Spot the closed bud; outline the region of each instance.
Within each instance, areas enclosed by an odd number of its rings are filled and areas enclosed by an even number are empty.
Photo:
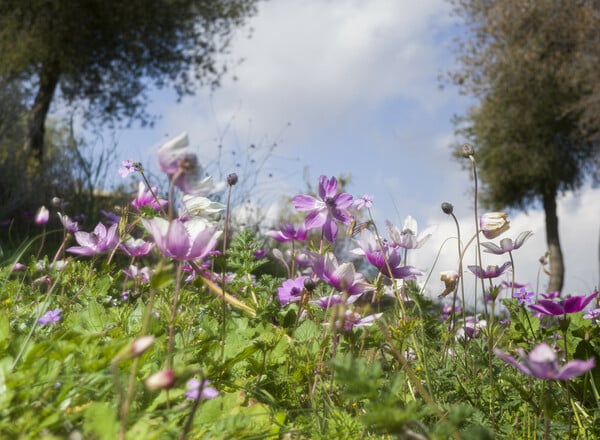
[[[148,390],[153,391],[157,391],[171,388],[175,382],[175,373],[169,369],[160,371],[149,376],[145,381],[145,385]]]
[[[35,223],[39,225],[43,225],[47,223],[49,219],[49,213],[48,209],[44,206],[41,206],[38,211],[35,217]]]
[[[141,336],[134,341],[131,346],[131,354],[135,357],[139,356],[145,352],[153,345],[154,341],[154,336]]]
[[[61,208],[63,203],[63,200],[59,197],[53,197],[51,201],[52,206],[56,208]]]
[[[453,206],[451,203],[447,202],[443,202],[441,205],[441,208],[444,213],[448,215],[454,214],[453,213]]]
[[[315,281],[310,278],[306,278],[304,281],[304,285],[305,289],[309,292],[311,292],[315,290],[316,286]]]
[[[462,147],[462,153],[463,157],[468,158],[474,156],[474,150],[471,144],[464,144]]]
[[[233,186],[237,184],[238,180],[238,177],[236,173],[232,173],[227,176],[227,183],[229,186]]]

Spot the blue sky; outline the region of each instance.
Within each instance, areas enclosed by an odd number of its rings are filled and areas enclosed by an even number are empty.
[[[473,230],[470,176],[451,155],[450,145],[462,141],[454,136],[451,116],[464,113],[470,101],[450,85],[440,90],[439,76],[454,66],[453,38],[460,30],[446,1],[348,0],[278,0],[259,4],[259,12],[236,36],[226,59],[244,61],[230,70],[238,78],[225,77],[221,88],[213,92],[205,90],[178,103],[174,94],[166,91],[152,93],[148,111],[160,117],[153,128],[111,131],[118,145],[118,162],[124,159],[141,160],[145,167],[156,171],[154,154],[161,143],[185,130],[203,163],[214,164],[220,142],[224,156],[222,173],[237,172],[244,179],[243,167],[234,167],[254,143],[256,159],[273,143],[277,143],[256,184],[257,199],[266,204],[283,196],[288,198],[304,190],[305,168],[314,184],[319,175],[352,174],[349,190],[356,198],[367,192],[375,196],[374,216],[381,226],[386,218],[400,225],[406,215],[412,215],[422,226],[436,224],[437,232],[430,242],[410,258],[413,264],[430,271],[437,251],[447,237],[454,236],[453,222],[439,210],[441,201],[451,201],[468,237]],[[587,293],[598,284],[598,237],[600,222],[600,191],[587,187],[576,196],[568,193],[559,202],[560,229],[567,269],[566,293]],[[527,212],[511,212],[512,228],[506,235],[514,239],[522,230],[533,230],[536,235],[516,254],[517,280],[535,282],[538,258],[546,251],[543,215],[538,209]],[[456,268],[455,242],[451,242],[435,267],[430,287],[432,295],[442,289],[438,271]],[[497,259],[483,257],[486,264],[502,262]]]

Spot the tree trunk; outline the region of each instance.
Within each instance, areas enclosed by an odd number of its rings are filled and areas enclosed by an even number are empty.
[[[25,151],[29,158],[32,165],[38,167],[43,163],[44,145],[45,122],[60,76],[59,67],[57,63],[49,62],[45,62],[41,68],[39,76],[39,86],[28,118],[27,135],[25,142]]]
[[[553,190],[543,194],[543,204],[545,215],[546,236],[549,255],[550,271],[550,278],[548,286],[548,292],[561,291],[564,283],[564,271],[565,271],[562,252],[559,239],[558,219],[556,201],[556,191]]]

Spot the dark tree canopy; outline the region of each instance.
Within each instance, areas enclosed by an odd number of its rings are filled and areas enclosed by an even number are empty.
[[[66,103],[85,101],[86,116],[105,122],[140,120],[147,121],[144,105],[147,98],[145,92],[149,84],[161,87],[174,87],[180,96],[191,93],[199,83],[217,84],[224,67],[217,64],[216,55],[226,50],[232,30],[255,11],[256,0],[3,0],[0,5],[0,77],[8,81],[19,80],[28,87],[31,104],[27,147],[40,161],[43,150],[43,128],[46,115],[58,87]]]
[[[584,117],[597,80],[589,74],[588,60],[600,58],[600,41],[596,35],[596,45],[589,41],[600,29],[600,6],[597,2],[549,0],[524,1],[516,0],[458,0],[453,2],[459,15],[465,18],[470,33],[459,44],[460,68],[452,77],[465,93],[474,96],[478,102],[461,121],[462,131],[476,147],[476,155],[482,180],[484,201],[494,208],[525,207],[536,201],[542,201],[546,216],[546,231],[552,272],[549,289],[561,290],[563,282],[563,264],[558,235],[558,219],[556,215],[556,198],[562,191],[578,189],[595,168],[600,151],[595,133],[600,131],[593,128],[589,117]]]

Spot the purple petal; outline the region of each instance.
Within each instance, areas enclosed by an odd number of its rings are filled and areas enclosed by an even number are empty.
[[[180,259],[184,259],[187,258],[190,248],[190,241],[187,230],[184,225],[180,220],[176,219],[171,222],[165,239],[166,249],[169,256]]]
[[[311,210],[316,209],[318,202],[314,197],[307,195],[297,195],[292,199],[292,203],[297,210],[302,211],[307,211]]]
[[[555,316],[564,314],[564,310],[563,306],[550,300],[540,300],[535,304],[529,306],[530,308],[539,312],[546,315],[553,315]]]
[[[595,358],[591,358],[587,360],[574,360],[567,363],[559,372],[556,379],[563,380],[568,380],[574,377],[579,376],[592,369],[595,367]]]

